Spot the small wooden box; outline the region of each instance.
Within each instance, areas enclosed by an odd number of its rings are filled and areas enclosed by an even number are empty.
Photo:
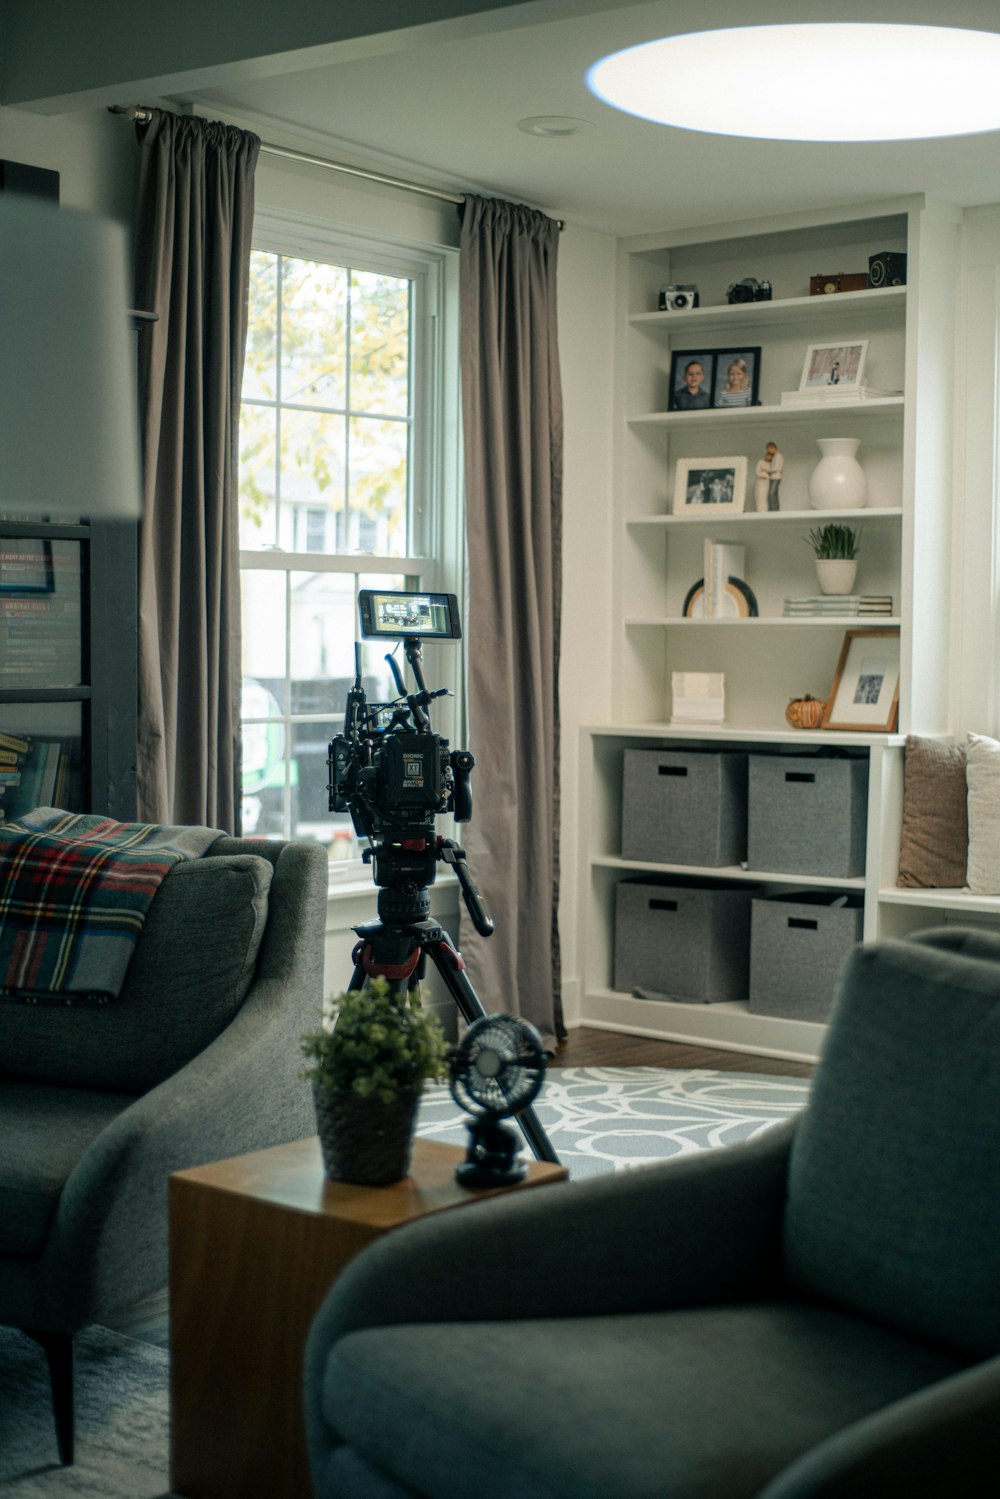
[[[829,294],[870,289],[870,283],[868,271],[856,273],[840,273],[829,275],[818,275],[810,277],[810,295]]]

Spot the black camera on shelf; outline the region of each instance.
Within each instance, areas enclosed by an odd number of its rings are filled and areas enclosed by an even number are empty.
[[[665,284],[660,286],[658,306],[659,310],[679,312],[688,311],[699,306],[700,301],[698,287],[694,284]]]
[[[770,280],[761,280],[751,277],[746,277],[737,282],[730,285],[727,290],[727,300],[729,304],[738,304],[762,301],[770,301],[772,297],[772,286]]]

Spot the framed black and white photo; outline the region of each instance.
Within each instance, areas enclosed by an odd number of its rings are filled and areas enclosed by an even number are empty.
[[[713,387],[713,408],[720,409],[747,407],[757,404],[760,374],[761,350],[759,346],[715,351],[715,373]]]
[[[810,344],[807,350],[800,382],[800,391],[828,391],[834,389],[843,392],[861,389],[868,346],[868,339],[849,343]]]
[[[712,408],[713,384],[715,376],[715,350],[676,350],[672,352],[668,409],[672,411],[690,411]]]
[[[900,665],[900,641],[898,628],[881,630],[861,629],[847,631],[822,723],[824,729],[891,732],[895,729],[898,713]]]
[[[9,538],[0,538],[0,594],[24,594],[49,593],[54,591],[53,553],[50,540],[35,538]]]
[[[711,506],[714,514],[741,513],[744,508],[747,478],[748,461],[745,456],[732,457],[690,458],[678,460],[675,472],[673,512],[678,514],[703,506]]]

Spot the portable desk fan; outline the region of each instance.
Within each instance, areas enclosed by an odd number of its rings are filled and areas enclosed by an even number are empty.
[[[468,1125],[470,1139],[466,1160],[456,1168],[456,1179],[466,1187],[495,1187],[520,1182],[528,1171],[525,1163],[517,1158],[519,1136],[501,1121],[531,1105],[543,1084],[546,1060],[541,1037],[535,1027],[513,1015],[487,1015],[473,1022],[451,1055],[451,1092],[457,1104],[473,1117]]]

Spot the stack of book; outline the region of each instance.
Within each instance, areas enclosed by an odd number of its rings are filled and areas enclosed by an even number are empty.
[[[20,815],[39,806],[61,806],[68,793],[71,761],[69,752],[60,740],[31,739],[0,731],[0,822]]]
[[[781,399],[781,406],[814,406],[820,404],[849,403],[883,399],[902,396],[902,391],[863,386],[820,385],[803,390],[782,392]]]
[[[891,595],[844,595],[823,594],[814,596],[785,597],[783,615],[799,617],[832,616],[884,617],[893,615],[893,599]]]

